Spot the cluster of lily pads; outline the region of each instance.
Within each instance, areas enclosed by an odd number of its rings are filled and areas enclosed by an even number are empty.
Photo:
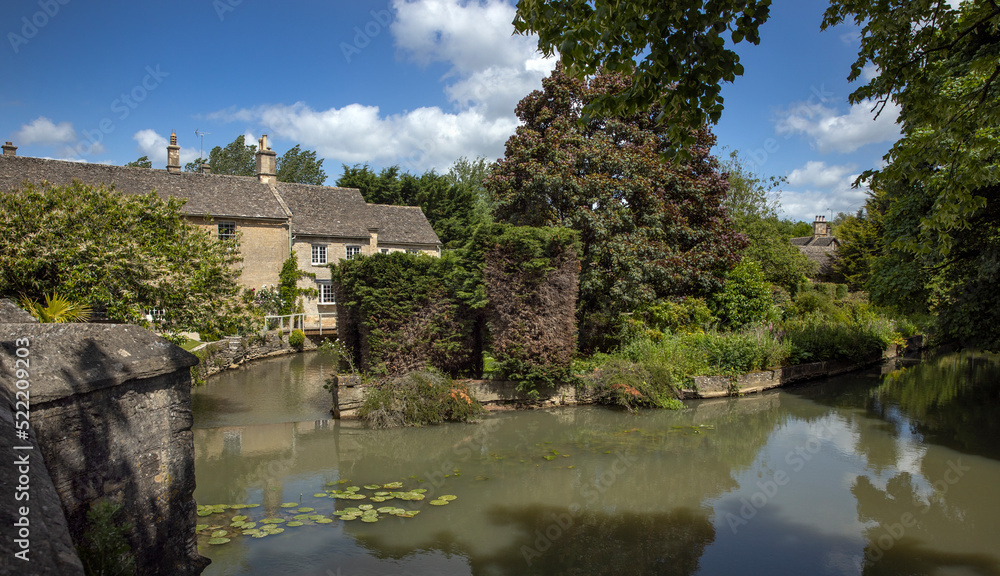
[[[238,535],[260,538],[281,533],[286,529],[301,526],[333,523],[335,518],[347,521],[359,519],[363,522],[372,523],[388,516],[411,518],[418,514],[420,510],[411,510],[389,505],[376,507],[372,504],[365,504],[334,511],[331,515],[317,514],[314,508],[293,502],[287,502],[279,506],[294,514],[288,517],[270,517],[255,521],[240,512],[244,509],[258,508],[260,504],[234,504],[198,505],[197,512],[199,517],[222,515],[237,511],[236,515],[215,524],[198,524],[195,530],[198,534],[208,538],[207,543],[213,545],[226,544]],[[371,495],[362,494],[360,486],[348,486],[342,489],[337,487],[349,481],[328,482],[324,491],[313,494],[315,498],[350,500],[369,500],[375,503],[381,503],[396,499],[406,501],[419,501],[425,499],[426,489],[403,490],[402,482],[364,485],[364,489],[374,491]],[[437,506],[447,505],[458,497],[453,495],[443,495],[428,503]]]

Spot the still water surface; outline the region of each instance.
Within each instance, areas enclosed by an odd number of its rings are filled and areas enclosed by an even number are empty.
[[[213,560],[205,575],[270,574],[333,576],[392,574],[429,575],[587,574],[742,575],[876,575],[903,574],[1000,576],[1000,356],[967,353],[939,358],[889,374],[882,368],[746,398],[689,402],[680,412],[650,411],[635,415],[594,407],[493,414],[479,424],[455,424],[387,431],[366,430],[356,423],[328,420],[328,397],[322,386],[331,369],[329,357],[316,353],[264,361],[218,376],[193,393],[198,504],[260,503],[261,507],[229,513],[258,519],[296,515],[281,503],[295,503],[327,516],[359,502],[314,496],[326,490],[402,481],[405,490],[424,487],[426,500],[377,503],[421,511],[413,518],[384,517],[378,522],[345,521],[289,527],[282,533],[258,539],[241,535],[215,547],[200,539],[200,551]],[[458,498],[445,506],[428,505],[434,497],[448,493]],[[217,515],[199,522],[223,523]]]

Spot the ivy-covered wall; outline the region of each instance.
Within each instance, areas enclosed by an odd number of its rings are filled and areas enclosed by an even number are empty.
[[[481,377],[484,349],[493,352],[501,377],[537,384],[553,383],[567,378],[576,342],[575,316],[580,266],[575,231],[561,228],[537,228],[494,225],[481,227],[464,248],[447,253],[441,258],[396,253],[357,258],[332,266],[332,275],[337,293],[339,337],[354,354],[357,367],[366,372],[398,374],[430,365],[454,376]]]

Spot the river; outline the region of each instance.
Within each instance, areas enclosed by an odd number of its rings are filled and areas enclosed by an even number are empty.
[[[261,361],[217,376],[193,392],[197,498],[199,505],[258,505],[251,508],[205,510],[198,549],[213,560],[205,575],[512,575],[516,574],[813,575],[1000,575],[1000,356],[964,352],[892,370],[884,367],[742,398],[690,401],[684,411],[648,411],[633,415],[594,406],[491,414],[480,423],[375,431],[354,422],[329,420],[329,396],[321,387],[331,371],[331,360],[319,352]],[[260,533],[265,518],[282,530]],[[240,522],[258,522],[243,536]]]

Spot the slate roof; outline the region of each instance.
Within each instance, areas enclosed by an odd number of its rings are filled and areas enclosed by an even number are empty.
[[[440,240],[419,207],[372,204],[367,206],[371,214],[371,218],[379,228],[379,242],[407,244],[439,244]]]
[[[369,227],[378,227],[380,241],[385,243],[438,245],[440,241],[419,207],[368,205],[357,189],[278,182],[273,188],[253,177],[195,173],[171,173],[164,170],[71,162],[0,154],[0,190],[10,190],[27,181],[37,184],[45,181],[61,186],[79,180],[85,183],[113,185],[121,193],[147,193],[154,190],[162,197],[170,197],[187,200],[181,212],[191,217],[209,215],[215,218],[244,218],[288,220],[286,208],[291,211],[292,234],[364,239],[369,237]]]
[[[818,272],[820,275],[829,274],[832,270],[832,266],[836,248],[840,243],[835,237],[829,236],[810,236],[808,237],[801,237],[791,238],[791,243],[797,247],[808,259],[815,262],[819,265]]]
[[[111,184],[120,192],[132,194],[155,191],[162,197],[170,197],[187,200],[181,211],[190,216],[210,215],[217,218],[222,217],[271,219],[286,219],[287,215],[274,195],[270,186],[254,178],[235,176],[197,173],[170,173],[164,170],[61,161],[20,156],[0,155],[0,189],[9,190],[20,185],[26,180],[36,184],[46,181],[59,186],[70,184],[75,179],[88,184]]]
[[[369,215],[368,207],[358,189],[341,188],[279,182],[276,189],[292,213],[292,233],[298,235],[312,235],[357,238],[368,238]]]

